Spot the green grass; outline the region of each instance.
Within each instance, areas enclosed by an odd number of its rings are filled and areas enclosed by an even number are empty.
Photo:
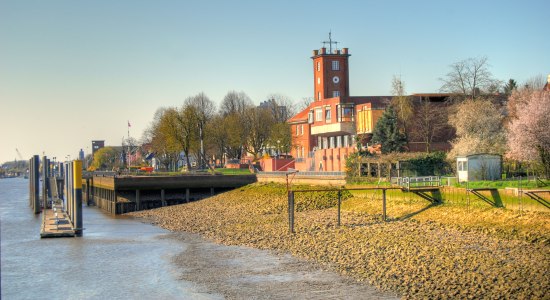
[[[550,189],[550,181],[546,180],[534,180],[524,180],[518,181],[520,180],[484,181],[474,181],[467,183],[469,184],[464,183],[456,184],[455,186],[464,188],[468,187],[469,188],[492,188],[503,189],[508,187],[513,188],[531,189],[535,188],[546,189]]]
[[[223,175],[247,175],[251,174],[250,170],[248,169],[241,169],[223,168],[218,168],[214,170],[216,171],[214,172],[219,173]]]

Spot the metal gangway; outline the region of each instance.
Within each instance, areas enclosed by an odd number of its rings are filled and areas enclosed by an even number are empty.
[[[423,190],[432,189],[438,189],[441,185],[441,178],[438,176],[425,176],[421,177],[391,177],[391,183],[399,186],[405,191]]]

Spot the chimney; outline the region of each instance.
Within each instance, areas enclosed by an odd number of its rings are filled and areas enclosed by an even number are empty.
[[[313,50],[313,56],[317,56],[319,52],[319,50]]]
[[[326,54],[326,48],[324,47],[320,49],[321,51],[320,55],[321,54]]]
[[[348,48],[342,48],[342,54],[348,54]]]

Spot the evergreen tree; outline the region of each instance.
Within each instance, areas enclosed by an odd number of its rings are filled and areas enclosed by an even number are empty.
[[[508,96],[512,94],[513,91],[517,89],[517,82],[513,79],[509,79],[508,83],[504,86],[504,94]]]
[[[406,144],[406,136],[399,130],[397,116],[395,112],[391,106],[388,106],[383,114],[377,122],[374,129],[372,140],[372,142],[381,144],[381,149],[382,153],[401,152],[403,148]]]

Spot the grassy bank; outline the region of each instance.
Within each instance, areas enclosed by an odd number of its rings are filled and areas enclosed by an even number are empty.
[[[406,297],[455,298],[547,298],[550,283],[550,213],[519,211],[471,204],[467,206],[458,201],[433,206],[424,200],[395,194],[388,197],[388,222],[381,222],[381,202],[375,193],[344,194],[342,226],[336,227],[336,195],[323,192],[312,194],[297,194],[296,235],[288,234],[285,190],[283,185],[255,184],[197,202],[134,213],[170,230],[199,233],[224,244],[239,245],[289,252],[297,256],[316,261],[360,281],[366,281],[382,289],[393,291]]]

